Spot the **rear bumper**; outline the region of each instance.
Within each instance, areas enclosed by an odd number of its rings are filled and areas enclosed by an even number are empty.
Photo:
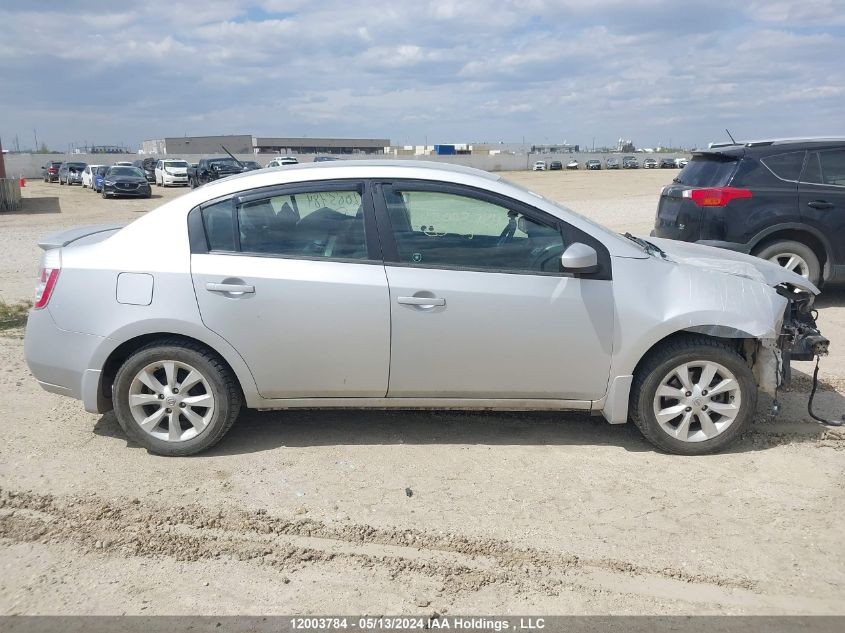
[[[112,339],[60,329],[55,323],[47,309],[30,311],[27,325],[24,345],[26,362],[41,387],[50,392],[82,400],[86,411],[98,413],[111,409],[109,400],[100,390],[100,367],[90,368],[91,361],[102,347],[110,343]]]

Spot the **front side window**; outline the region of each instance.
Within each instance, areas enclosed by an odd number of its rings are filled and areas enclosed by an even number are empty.
[[[254,253],[340,259],[367,259],[367,252],[361,194],[355,190],[338,190],[318,191],[278,195],[242,203],[237,207],[241,252]]]
[[[400,262],[410,265],[467,268],[516,272],[560,272],[560,255],[564,249],[564,240],[558,228],[515,210],[476,198],[452,193],[388,188],[385,192],[388,212]]]

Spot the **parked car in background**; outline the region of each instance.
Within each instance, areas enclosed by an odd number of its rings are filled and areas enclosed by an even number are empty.
[[[82,173],[87,165],[83,162],[63,162],[60,167],[58,173],[58,181],[60,185],[82,184]]]
[[[152,183],[156,182],[155,168],[158,160],[154,158],[143,158],[145,159],[140,159],[133,162],[133,166],[137,167],[142,170],[148,182]]]
[[[590,159],[585,162],[585,170],[601,170],[601,161],[594,159]]]
[[[44,182],[53,182],[58,181],[58,173],[63,161],[50,161],[42,166],[42,175]]]
[[[93,175],[92,182],[92,191],[99,193],[102,191],[102,184],[104,176],[106,172],[109,168],[109,166],[102,165],[97,167],[97,168]]]
[[[341,160],[337,157],[333,156],[316,156],[313,160],[313,162],[325,162]]]
[[[549,162],[549,170],[562,170],[563,168],[561,161],[556,160]]]
[[[678,168],[682,168],[686,166],[688,164],[689,160],[685,157],[680,157],[675,159],[675,166]]]
[[[579,168],[579,164],[577,160],[573,159],[566,164],[566,169],[569,170],[578,170]]]
[[[152,452],[172,456],[195,454],[221,441],[243,409],[317,408],[344,407],[579,410],[599,413],[614,424],[632,420],[648,440],[667,452],[691,455],[720,451],[747,432],[754,419],[759,387],[772,394],[789,373],[790,351],[825,345],[809,306],[818,290],[804,278],[758,258],[711,248],[617,234],[543,197],[480,170],[412,161],[343,161],[334,166],[307,165],[295,170],[261,170],[220,180],[158,208],[121,230],[98,227],[72,229],[44,240],[37,295],[26,328],[25,355],[30,370],[44,389],[83,400],[86,410],[101,414],[111,410],[128,438]]]
[[[268,163],[267,167],[277,167],[290,165],[294,165],[298,164],[298,158],[291,156],[281,156],[273,159]]]
[[[180,159],[163,159],[157,161],[154,172],[154,182],[159,186],[165,187],[177,185],[181,186],[189,184],[187,171],[188,169],[188,163]]]
[[[638,160],[633,156],[625,156],[622,160],[622,169],[638,169],[640,166]]]
[[[101,192],[103,198],[122,196],[127,196],[151,198],[151,187],[144,172],[136,166],[112,166],[107,169],[103,177]]]
[[[662,169],[672,169],[677,168],[676,161],[675,163],[675,158],[669,157],[664,157],[659,160],[658,167]]]
[[[81,183],[83,188],[93,188],[93,177],[96,170],[101,165],[86,165],[86,166],[82,173],[82,181]]]
[[[647,158],[643,160],[643,169],[654,169],[658,167],[658,163],[656,159],[652,158]]]
[[[242,163],[228,156],[224,157],[204,158],[198,162],[197,167],[187,167],[187,173],[189,182],[192,188],[194,188],[213,181],[233,175],[239,174],[245,171]]]
[[[816,283],[845,281],[845,138],[764,141],[717,145],[705,150],[695,152],[687,165],[661,193],[653,235],[718,247],[754,255],[775,263]]]
[[[605,162],[606,169],[610,170],[611,169],[620,169],[620,160],[615,157],[608,157]]]
[[[533,167],[532,166],[533,171],[542,171],[546,170],[546,162],[543,160],[539,160],[534,162]]]
[[[128,161],[118,161],[114,163],[113,162],[113,166],[133,166],[133,163]]]

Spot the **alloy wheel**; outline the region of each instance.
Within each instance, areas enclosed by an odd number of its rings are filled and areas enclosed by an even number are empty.
[[[196,437],[202,433],[210,423],[215,410],[215,399],[208,381],[197,369],[186,363],[173,360],[164,360],[149,364],[137,373],[130,384],[128,396],[130,410],[135,421],[144,432],[157,439],[172,442],[182,442]]]
[[[805,259],[796,253],[788,252],[779,253],[769,258],[769,261],[773,262],[789,271],[794,272],[805,278],[809,279],[810,269],[808,264]]]
[[[670,436],[685,442],[699,442],[712,439],[726,431],[738,416],[742,405],[740,385],[734,374],[722,365],[712,361],[695,361],[678,365],[661,380],[654,396],[653,411],[660,428]]]

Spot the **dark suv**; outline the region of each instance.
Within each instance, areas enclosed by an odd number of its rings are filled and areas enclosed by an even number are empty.
[[[689,163],[661,193],[653,236],[669,238],[725,248],[751,254],[773,261],[806,277],[817,284],[823,281],[845,281],[845,138],[761,141],[735,144],[711,144],[710,149],[694,152]]]

